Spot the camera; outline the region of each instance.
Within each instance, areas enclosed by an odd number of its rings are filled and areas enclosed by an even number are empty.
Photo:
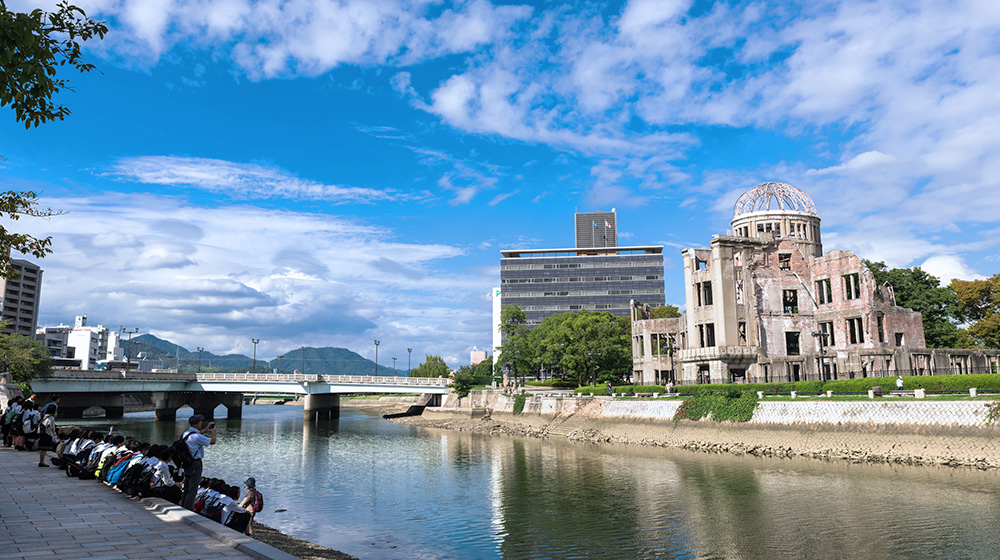
[[[213,421],[208,424],[207,429],[214,429],[215,427],[215,422]]]

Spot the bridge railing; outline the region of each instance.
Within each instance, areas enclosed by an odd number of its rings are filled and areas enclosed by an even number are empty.
[[[435,378],[388,376],[363,376],[304,374],[246,373],[186,373],[142,372],[130,371],[126,373],[113,371],[69,370],[59,370],[52,373],[49,379],[98,380],[131,380],[203,382],[222,381],[251,382],[281,382],[349,384],[438,387],[448,386],[448,378]]]
[[[431,378],[388,376],[359,376],[337,375],[307,374],[241,373],[205,373],[197,375],[197,381],[203,382],[218,381],[265,382],[319,382],[337,384],[397,385],[402,386],[429,386],[442,387],[448,384],[449,380],[445,378]]]

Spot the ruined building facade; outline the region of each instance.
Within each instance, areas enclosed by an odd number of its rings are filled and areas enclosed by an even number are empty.
[[[686,316],[674,319],[648,319],[646,304],[632,305],[633,362],[634,380],[644,384],[672,382],[676,384],[818,380],[903,374],[908,375],[996,371],[998,351],[926,349],[920,313],[897,306],[891,285],[878,285],[860,257],[840,250],[823,255],[819,217],[811,199],[796,187],[779,183],[764,183],[742,194],[734,208],[731,235],[714,235],[709,248],[683,249]]]

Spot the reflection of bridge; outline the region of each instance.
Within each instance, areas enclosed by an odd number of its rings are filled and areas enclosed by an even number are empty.
[[[61,394],[60,417],[81,418],[85,409],[95,406],[103,408],[108,418],[120,417],[124,412],[124,393],[152,393],[157,420],[175,420],[177,408],[188,404],[198,414],[213,418],[215,408],[221,404],[227,408],[227,418],[241,418],[243,393],[267,393],[300,394],[305,396],[304,418],[335,418],[339,416],[339,395],[357,393],[422,393],[433,399],[448,392],[448,380],[443,378],[413,378],[409,377],[226,373],[154,373],[63,370],[54,372],[48,378],[31,380],[32,389],[46,402],[46,395]]]

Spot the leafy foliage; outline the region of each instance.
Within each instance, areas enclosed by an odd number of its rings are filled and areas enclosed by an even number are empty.
[[[957,316],[958,308],[955,290],[950,286],[940,286],[939,279],[924,271],[919,267],[889,269],[884,262],[865,261],[866,265],[872,273],[878,284],[889,283],[893,288],[897,305],[918,311],[922,314],[926,345],[933,348],[956,348],[960,342],[958,328],[953,321]]]
[[[30,380],[37,377],[44,378],[51,374],[51,364],[50,353],[42,341],[16,334],[0,335],[0,370],[10,372],[14,381],[26,394],[30,393]]]
[[[657,319],[664,318],[676,318],[683,317],[679,310],[678,306],[672,305],[663,305],[651,309],[651,318]]]
[[[516,396],[514,405],[513,410],[514,414],[522,414],[528,395],[523,393]]]
[[[83,10],[66,2],[58,4],[57,11],[50,13],[37,9],[29,13],[11,12],[6,6],[4,0],[0,0],[0,107],[10,105],[14,109],[17,122],[23,122],[26,129],[53,120],[62,120],[71,112],[67,107],[53,103],[52,96],[64,89],[72,90],[67,81],[56,76],[60,67],[69,65],[82,72],[91,72],[95,66],[82,61],[81,43],[95,37],[103,38],[108,30],[105,23],[89,20]]]
[[[51,252],[51,237],[39,238],[26,234],[9,231],[0,223],[0,277],[11,279],[18,277],[10,262],[10,251],[12,250],[38,258],[43,258]],[[37,194],[30,191],[8,191],[0,193],[0,218],[5,218],[16,221],[23,215],[45,217],[52,215],[53,211],[40,209],[37,205]]]
[[[550,316],[530,333],[530,348],[534,372],[544,368],[560,370],[563,378],[575,378],[580,385],[602,381],[619,381],[631,368],[631,351],[629,325],[625,318],[617,317],[605,312],[592,312],[584,310]]]
[[[957,315],[960,320],[970,322],[968,334],[972,341],[977,347],[990,348],[1000,348],[1000,273],[987,279],[970,281],[952,280],[951,287],[956,293],[958,310]]]
[[[714,421],[727,421],[746,422],[751,420],[758,403],[755,394],[749,390],[741,390],[733,386],[726,386],[714,388],[703,388],[696,396],[685,398],[674,419],[686,418],[693,420],[697,420],[711,416]]]
[[[464,397],[468,395],[471,389],[474,384],[475,380],[469,368],[465,367],[458,370],[455,374],[453,382],[448,386],[454,390],[457,396]]]
[[[449,377],[450,369],[445,362],[439,355],[425,355],[425,361],[416,368],[411,371],[411,377]]]

